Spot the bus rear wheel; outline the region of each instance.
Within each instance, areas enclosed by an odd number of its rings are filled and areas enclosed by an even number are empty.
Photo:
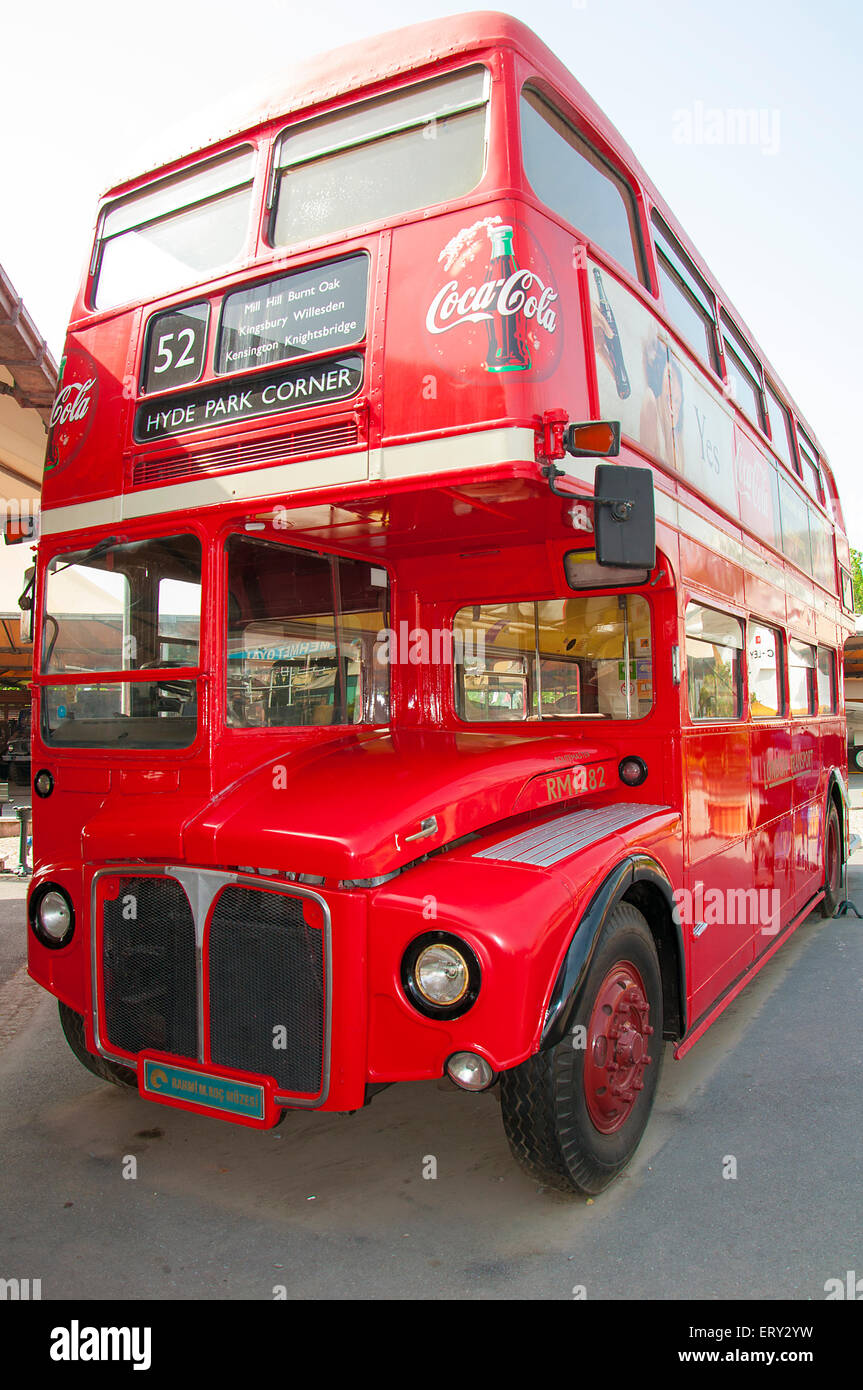
[[[825,822],[824,845],[825,895],[820,906],[821,915],[825,918],[833,918],[842,898],[841,885],[842,861],[840,824],[838,811],[835,802],[831,800]]]
[[[62,1002],[58,1001],[60,1020],[63,1031],[70,1048],[79,1061],[86,1069],[99,1078],[117,1085],[137,1089],[137,1075],[134,1070],[95,1055],[87,1049],[85,1035],[84,1020],[82,1016]]]
[[[655,944],[644,916],[630,904],[621,902],[613,909],[601,935],[567,1036],[559,1044],[501,1075],[501,1101],[504,1127],[513,1155],[523,1168],[545,1185],[568,1192],[595,1194],[606,1188],[630,1161],[643,1135],[654,1100],[662,1060],[663,1002],[660,971]]]

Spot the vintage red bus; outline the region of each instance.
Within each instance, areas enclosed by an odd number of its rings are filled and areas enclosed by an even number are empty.
[[[33,775],[35,869],[29,901],[30,974],[56,996],[70,1047],[91,1071],[164,1103],[267,1128],[291,1109],[354,1111],[391,1082],[447,1076],[468,1091],[496,1085],[513,1154],[547,1185],[597,1193],[627,1164],[648,1121],[665,1040],[682,1056],[811,911],[836,908],[848,830],[840,649],[851,626],[848,546],[833,477],[817,439],[739,316],[616,131],[553,54],[518,21],[486,12],[413,27],[309,63],[293,87],[215,143],[111,190],[100,209],[92,253],[70,324],[46,467],[34,605]],[[620,450],[594,497],[595,457],[613,455],[619,426]]]

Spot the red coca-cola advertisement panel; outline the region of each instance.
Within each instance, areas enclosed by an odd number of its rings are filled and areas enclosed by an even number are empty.
[[[572,238],[524,205],[509,202],[462,211],[393,232],[386,334],[384,436],[391,440],[439,430],[505,422],[527,424],[546,408],[571,404],[573,409],[587,410],[583,340]]]

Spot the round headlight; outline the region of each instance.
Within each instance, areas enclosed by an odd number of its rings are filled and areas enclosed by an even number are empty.
[[[446,1019],[458,1017],[470,1008],[478,996],[481,980],[480,964],[474,951],[461,939],[443,931],[428,932],[417,938],[409,945],[402,960],[401,977],[404,990],[413,1006],[427,1017]]]
[[[52,774],[46,769],[42,769],[36,775],[34,782],[34,788],[37,794],[43,798],[50,796],[54,786],[54,780]]]
[[[436,1005],[450,1006],[462,999],[468,988],[469,974],[467,963],[461,953],[452,946],[444,944],[434,944],[421,951],[414,968],[414,975],[418,989],[425,999]]]
[[[74,913],[71,903],[65,894],[58,889],[50,888],[40,894],[33,907],[31,918],[34,931],[38,939],[48,948],[58,948],[67,944],[74,932]]]

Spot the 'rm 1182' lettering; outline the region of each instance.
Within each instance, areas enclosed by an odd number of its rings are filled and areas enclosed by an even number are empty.
[[[574,795],[589,791],[602,790],[605,786],[605,768],[601,765],[595,766],[577,767],[562,775],[556,775],[545,777],[548,801],[564,800]]]

